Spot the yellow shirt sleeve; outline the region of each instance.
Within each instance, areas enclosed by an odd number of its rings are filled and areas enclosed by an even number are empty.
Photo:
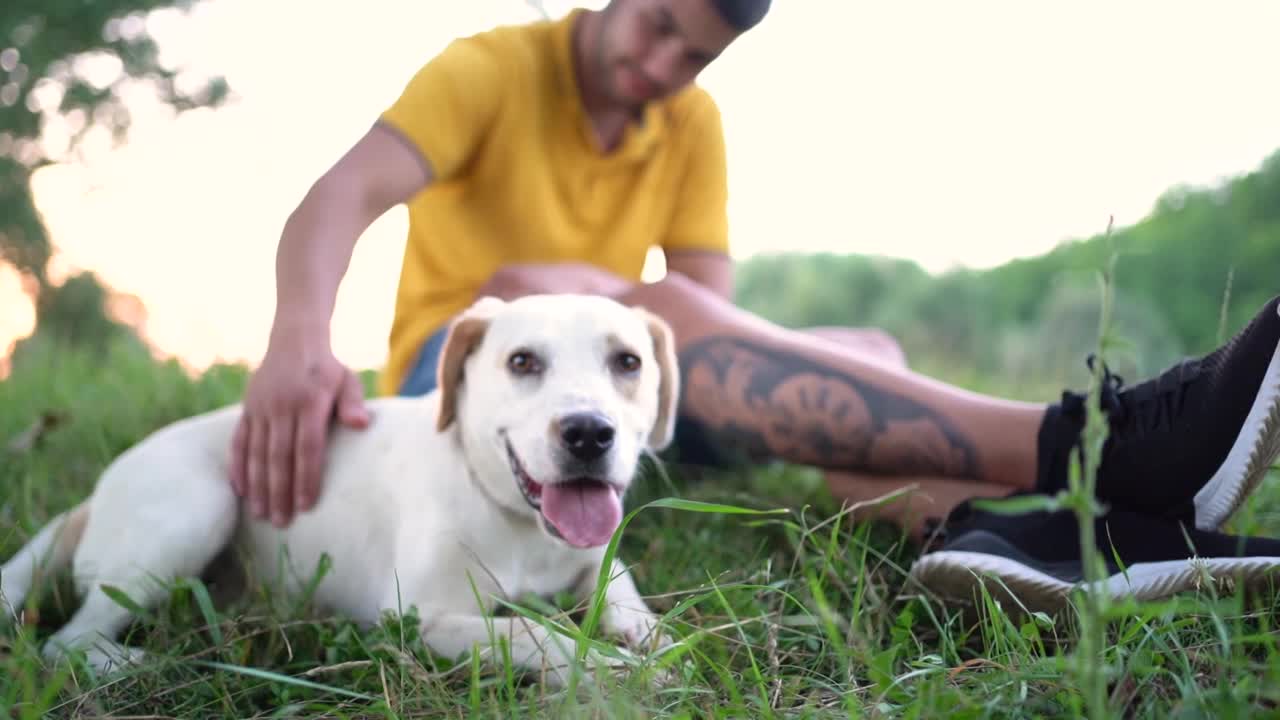
[[[436,181],[449,180],[462,170],[499,112],[503,97],[504,76],[498,58],[476,38],[464,38],[453,41],[415,73],[394,103],[381,114],[380,119],[401,133],[416,146],[430,166]]]
[[[675,190],[678,198],[670,227],[662,245],[665,250],[706,250],[728,252],[729,246],[728,234],[726,148],[719,109],[708,95],[705,100],[697,104],[687,121],[685,142],[688,149],[687,167],[680,185]]]

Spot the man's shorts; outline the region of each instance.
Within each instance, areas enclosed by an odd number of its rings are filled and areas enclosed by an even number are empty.
[[[663,461],[715,468],[726,468],[741,463],[711,439],[710,433],[699,421],[684,415],[678,415],[672,447],[662,453]],[[434,333],[423,343],[418,356],[402,383],[398,393],[402,396],[418,396],[427,394],[436,388],[438,363],[448,331],[448,324]]]
[[[427,394],[436,388],[437,382],[437,368],[441,353],[448,330],[447,325],[428,337],[421,347],[416,361],[410,368],[400,387],[398,394],[402,396],[419,396]]]

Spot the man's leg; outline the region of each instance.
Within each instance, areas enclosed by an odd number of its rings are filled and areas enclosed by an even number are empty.
[[[834,497],[851,510],[850,514],[856,520],[877,519],[893,523],[918,542],[927,540],[931,524],[946,518],[959,504],[975,498],[998,498],[1007,496],[1011,489],[996,484],[945,478],[905,476],[890,477],[827,470],[824,475],[827,486]]]
[[[700,426],[700,431],[753,457],[774,458],[850,473],[943,478],[991,483],[1008,488],[1031,488],[1037,476],[1036,438],[1046,406],[984,396],[928,378],[811,332],[788,330],[734,306],[681,275],[670,275],[660,282],[634,288],[619,298],[624,303],[643,306],[664,317],[674,328],[683,376],[680,419]]]
[[[751,457],[779,459],[846,473],[967,480],[1013,489],[1052,492],[1065,488],[1069,453],[1076,447],[1084,421],[1084,394],[1067,392],[1054,404],[1015,402],[974,393],[872,358],[814,334],[786,329],[736,307],[685,277],[673,274],[660,282],[636,287],[617,298],[624,303],[648,307],[673,325],[682,372],[681,424]],[[1267,302],[1248,325],[1213,353],[1177,364],[1149,380],[1129,387],[1105,370],[1101,404],[1111,429],[1098,472],[1098,496],[1105,502],[1194,523],[1204,529],[1218,528],[1252,490],[1280,451],[1280,299]]]
[[[959,504],[974,497],[995,498],[1008,494],[1009,488],[998,484],[938,477],[888,476],[827,469],[824,473],[825,484],[835,498],[851,509],[851,516],[857,520],[875,518],[891,522],[903,529],[917,542],[927,542],[931,522],[945,517]],[[891,334],[876,328],[829,326],[815,326],[800,329],[804,333],[828,340],[870,361],[904,368],[908,366],[905,351]]]

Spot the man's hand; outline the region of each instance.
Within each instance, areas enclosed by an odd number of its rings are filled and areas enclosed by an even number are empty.
[[[341,423],[357,430],[369,424],[359,379],[333,356],[328,329],[337,293],[358,239],[381,214],[434,183],[434,172],[422,156],[394,130],[378,122],[315,183],[285,224],[276,257],[277,306],[268,351],[246,389],[243,414],[232,441],[229,478],[236,493],[247,500],[254,515],[282,527],[289,524],[297,512],[310,509],[321,491],[329,423],[335,414]]]
[[[247,499],[254,515],[260,519],[270,519],[277,528],[290,524],[295,513],[310,509],[318,496],[323,473],[328,429],[332,416],[351,428],[365,428],[371,419],[364,405],[363,390],[356,375],[336,359],[326,337],[322,340],[299,333],[291,335],[274,336],[262,363],[249,382],[244,401],[244,410],[232,440],[231,482],[237,495]]]
[[[478,296],[491,295],[506,300],[512,300],[526,295],[548,293],[578,293],[616,297],[634,287],[634,283],[601,268],[583,262],[564,262],[560,263],[527,263],[506,265],[501,268],[479,289]]]

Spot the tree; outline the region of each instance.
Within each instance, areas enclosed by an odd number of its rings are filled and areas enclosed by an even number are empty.
[[[179,112],[202,107],[215,107],[225,102],[229,90],[223,77],[205,78],[196,89],[187,89],[179,79],[179,69],[161,65],[157,45],[147,29],[147,18],[158,9],[190,10],[197,0],[7,0],[0,8],[0,257],[30,279],[37,311],[37,334],[56,326],[100,329],[91,334],[96,342],[111,328],[123,328],[106,317],[105,302],[109,295],[89,273],[54,287],[48,276],[48,264],[54,249],[32,197],[30,178],[39,167],[73,158],[86,134],[93,128],[106,128],[117,143],[127,138],[131,119],[122,92],[140,84],[152,87],[158,98]],[[47,140],[45,128],[54,120],[64,121],[72,130],[70,141],[57,148]],[[74,333],[54,332],[66,340],[80,340]],[[74,295],[61,299],[54,296],[62,291]]]

